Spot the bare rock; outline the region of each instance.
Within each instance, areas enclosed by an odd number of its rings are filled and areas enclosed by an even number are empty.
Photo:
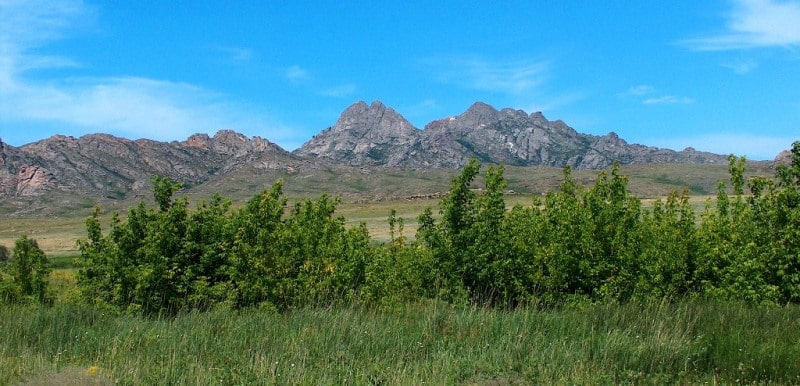
[[[52,188],[56,181],[55,177],[42,168],[37,166],[26,165],[21,168],[17,176],[16,193],[19,196],[36,196],[40,195],[50,188]]]
[[[346,109],[342,114],[334,126],[325,130],[304,144],[295,154],[307,157],[318,157],[337,163],[359,166],[395,166],[402,165],[419,141],[419,130],[394,110],[377,101],[369,105],[361,100]]]
[[[560,167],[569,166],[580,169],[596,169],[608,167],[614,162],[628,163],[679,162],[711,163],[726,162],[726,157],[689,150],[681,152],[628,143],[614,133],[599,137],[579,133],[561,120],[550,121],[539,111],[529,115],[523,111],[507,108],[500,110],[481,102],[476,102],[460,115],[433,121],[421,131],[412,128],[399,114],[377,101],[369,106],[361,101],[347,108],[333,127],[325,130],[294,153],[312,159],[323,159],[352,166],[460,168],[472,157],[486,163],[501,163],[520,166],[543,165]]]
[[[791,165],[792,159],[792,154],[790,150],[784,150],[779,153],[774,160],[775,164],[782,165]]]

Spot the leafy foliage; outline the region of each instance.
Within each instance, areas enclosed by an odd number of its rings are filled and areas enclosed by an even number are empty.
[[[600,173],[594,185],[584,189],[573,179],[569,167],[564,172],[564,180],[559,190],[549,192],[543,200],[537,199],[528,207],[516,207],[506,212],[501,189],[505,187],[501,168],[490,167],[485,174],[486,187],[480,196],[469,188],[481,167],[473,160],[452,183],[450,193],[442,200],[440,208],[441,220],[436,222],[430,210],[421,216],[417,237],[433,257],[437,281],[445,291],[439,294],[450,301],[486,302],[506,306],[521,304],[552,305],[569,302],[624,301],[630,299],[675,298],[688,295],[739,300],[755,303],[798,303],[800,296],[800,141],[794,144],[792,165],[778,167],[775,180],[759,177],[746,181],[751,193],[745,196],[745,158],[729,157],[733,197],[729,196],[721,181],[715,206],[709,203],[698,221],[688,201],[688,192],[672,193],[665,201],[657,200],[650,209],[643,209],[641,200],[631,195],[627,187],[627,178],[619,173],[619,165]]]
[[[338,199],[325,195],[289,205],[281,181],[251,199],[241,209],[230,211],[230,202],[218,196],[190,211],[187,200],[172,198],[182,187],[164,178],[154,178],[155,210],[142,203],[128,210],[126,222],[114,215],[109,232],[103,234],[97,212],[87,220],[88,238],[79,242],[85,263],[78,276],[82,299],[120,310],[156,314],[222,306],[239,308],[255,306],[280,311],[310,305],[354,303],[388,307],[429,297],[458,304],[483,304],[504,307],[527,305],[550,307],[565,303],[619,302],[688,297],[707,297],[763,304],[800,303],[800,141],[794,144],[792,165],[778,167],[774,179],[759,177],[744,181],[745,158],[730,157],[732,196],[721,181],[716,200],[710,200],[698,218],[689,202],[688,192],[676,192],[646,208],[628,189],[628,178],[620,173],[618,164],[600,173],[592,186],[580,186],[566,167],[561,186],[527,205],[506,209],[504,166],[489,166],[483,174],[483,187],[474,186],[482,165],[473,159],[451,181],[450,191],[440,202],[438,216],[429,207],[419,217],[416,238],[410,241],[403,234],[403,221],[394,211],[389,215],[390,241],[381,244],[373,243],[364,225],[346,228],[344,219],[335,215]]]
[[[16,240],[12,255],[6,267],[12,280],[5,282],[0,274],[0,300],[7,303],[23,302],[28,299],[32,299],[42,304],[48,304],[52,302],[52,296],[48,289],[49,277],[51,270],[46,255],[39,247],[37,241],[23,236]]]
[[[253,198],[240,210],[229,214],[230,202],[218,196],[190,211],[186,199],[173,200],[172,196],[181,186],[156,177],[154,191],[159,209],[148,209],[143,202],[129,210],[126,223],[115,214],[108,235],[103,235],[96,212],[87,222],[88,238],[78,243],[85,263],[79,273],[78,280],[84,300],[131,312],[143,312],[147,314],[174,313],[183,309],[205,309],[219,305],[234,307],[258,306],[282,310],[303,304],[327,303],[353,298],[364,281],[365,263],[371,260],[374,250],[365,226],[345,230],[344,220],[333,216],[338,200],[327,197],[296,203],[285,218],[287,199],[283,197],[281,182]]]

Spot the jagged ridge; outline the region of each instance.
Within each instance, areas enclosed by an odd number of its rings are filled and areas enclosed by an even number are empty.
[[[360,101],[347,108],[333,126],[324,130],[291,154],[261,137],[248,138],[230,130],[219,131],[213,137],[197,133],[184,141],[160,142],[145,139],[131,140],[104,134],[87,135],[79,138],[58,135],[19,147],[13,147],[0,141],[0,203],[19,208],[42,202],[57,202],[63,194],[116,200],[146,193],[153,175],[162,175],[198,188],[208,183],[216,183],[243,170],[260,175],[269,168],[271,176],[324,169],[334,170],[338,173],[348,173],[349,168],[461,168],[472,156],[486,162],[520,166],[539,165],[585,169],[606,168],[615,160],[624,164],[647,163],[725,163],[727,157],[688,149],[676,151],[628,143],[612,132],[604,136],[581,134],[560,120],[550,121],[539,112],[531,113],[507,108],[500,110],[478,101],[462,114],[431,122],[421,131],[393,109],[377,101],[370,104]]]
[[[578,169],[596,169],[608,167],[615,161],[625,164],[640,163],[725,163],[727,158],[719,155],[686,149],[680,152],[635,144],[629,144],[612,132],[602,137],[579,133],[560,120],[550,122],[539,111],[529,115],[523,111],[507,108],[499,111],[487,104],[478,101],[462,114],[428,123],[424,130],[418,130],[399,114],[377,101],[368,106],[365,102],[360,101],[346,109],[334,126],[325,130],[296,150],[293,154],[355,166],[459,168],[474,156],[484,162],[501,163],[520,166],[543,165],[560,167],[569,166]]]
[[[58,191],[78,193],[85,192],[101,197],[122,198],[131,192],[148,189],[152,176],[161,175],[190,184],[201,184],[214,175],[229,172],[254,161],[269,159],[280,161],[291,159],[291,155],[273,143],[259,137],[250,139],[241,134],[228,130],[224,130],[211,137],[205,134],[196,134],[181,142],[161,142],[144,139],[134,141],[105,134],[92,134],[77,138],[60,135],[16,148],[0,141],[0,198],[39,196],[49,191]]]

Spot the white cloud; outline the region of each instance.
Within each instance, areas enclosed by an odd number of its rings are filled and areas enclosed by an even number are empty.
[[[310,74],[308,70],[304,69],[297,65],[293,65],[286,69],[285,74],[286,78],[290,81],[295,82],[305,81],[310,78]]]
[[[68,126],[89,127],[100,131],[111,130],[128,135],[139,135],[154,139],[172,139],[184,137],[194,132],[214,129],[214,125],[225,125],[217,116],[221,111],[218,105],[220,98],[200,88],[186,84],[175,83],[142,78],[127,77],[123,78],[81,79],[48,84],[19,84],[3,108],[3,115],[12,120],[61,122]]]
[[[649,94],[654,92],[655,90],[653,86],[647,85],[639,85],[629,88],[625,94],[632,96],[641,96]]]
[[[651,85],[642,84],[642,85],[633,86],[618,95],[619,96],[625,99],[638,101],[645,105],[670,104],[690,104],[695,102],[695,100],[689,97],[664,94]]]
[[[320,82],[315,79],[310,71],[298,65],[292,65],[285,70],[284,75],[286,79],[295,84],[303,86],[318,95],[327,97],[338,98],[343,98],[351,96],[358,91],[358,86],[353,83],[344,83],[339,85],[327,87],[320,85]]]
[[[794,1],[750,0],[736,0],[733,9],[727,16],[726,31],[720,34],[685,40],[681,43],[695,50],[704,51],[712,51],[746,49],[761,47],[800,46],[800,2]]]
[[[79,1],[16,1],[0,0],[1,15],[0,34],[0,128],[45,126],[57,127],[74,132],[103,132],[135,138],[144,137],[160,140],[183,139],[195,132],[211,132],[224,128],[230,128],[253,135],[258,134],[289,148],[302,142],[297,133],[252,107],[232,100],[226,95],[191,84],[126,75],[112,77],[44,79],[34,76],[39,69],[81,66],[71,58],[42,55],[38,54],[48,42],[62,38],[75,23],[91,11]],[[248,49],[222,49],[236,60],[248,60],[251,54]]]
[[[671,95],[665,95],[657,97],[644,99],[642,103],[646,105],[661,104],[690,104],[695,102],[692,98],[675,96]]]
[[[212,46],[213,49],[222,53],[226,55],[225,59],[229,60],[233,62],[245,62],[250,61],[253,57],[253,51],[248,48],[239,47],[221,46]]]
[[[752,60],[741,60],[739,61],[728,62],[722,64],[723,67],[731,69],[735,73],[741,75],[747,74],[758,67],[758,63]]]
[[[318,91],[319,95],[337,98],[342,98],[347,97],[355,93],[358,89],[356,85],[351,83],[347,83],[341,85],[328,88]]]
[[[529,60],[495,61],[472,57],[474,58],[443,58],[424,60],[423,64],[430,68],[441,82],[457,84],[463,87],[486,91],[518,94],[531,91],[538,87],[548,78],[550,70],[550,63],[546,61]]]

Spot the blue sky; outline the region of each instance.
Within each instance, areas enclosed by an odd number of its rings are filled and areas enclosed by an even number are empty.
[[[420,129],[429,121],[459,114],[476,101],[533,112],[542,111],[550,120],[561,119],[580,132],[602,135],[614,131],[627,141],[680,150],[688,146],[719,153],[745,155],[750,159],[770,159],[800,137],[800,1],[757,0],[735,1],[506,1],[502,2],[454,1],[290,1],[155,1],[0,0],[0,139],[17,147],[56,134],[76,136],[101,132],[134,139],[182,140],[194,133],[232,129],[250,136],[262,136],[291,151],[334,122],[342,111],[357,100],[379,100],[396,109]]]

